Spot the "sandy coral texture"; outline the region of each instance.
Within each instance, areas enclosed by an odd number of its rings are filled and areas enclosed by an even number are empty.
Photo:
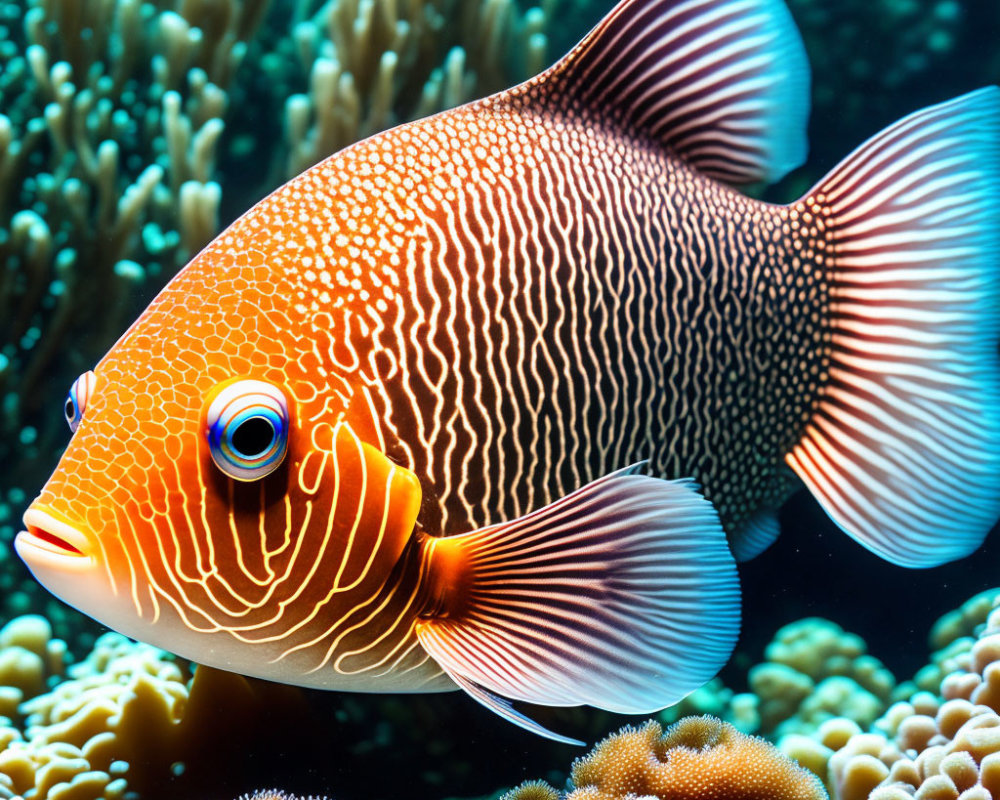
[[[576,761],[572,769],[572,790],[565,794],[565,800],[621,800],[638,797],[659,798],[663,800],[824,800],[827,792],[813,774],[797,765],[763,739],[743,734],[727,723],[712,717],[687,717],[664,731],[657,722],[649,722],[638,728],[628,727],[604,740],[588,755]],[[559,793],[541,782],[529,782],[505,795],[504,800],[555,800]]]

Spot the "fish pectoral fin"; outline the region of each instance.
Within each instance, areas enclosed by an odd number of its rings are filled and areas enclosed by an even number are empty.
[[[799,33],[783,0],[705,0],[695,3],[667,3],[656,0],[627,0],[620,2],[574,50],[524,87],[542,102],[561,108],[591,108],[599,117],[657,141],[708,176],[736,185],[775,181],[805,160],[807,149],[806,129],[809,107],[809,65]]]
[[[429,541],[427,559],[430,590],[437,599],[433,612],[416,624],[419,643],[464,690],[515,723],[540,733],[539,727],[493,696],[552,706],[589,705],[621,713],[647,713],[669,706],[710,680],[727,660],[738,636],[740,596],[737,572],[717,513],[689,481],[666,481],[638,474],[632,468],[608,475],[543,508],[515,520],[464,534]]]

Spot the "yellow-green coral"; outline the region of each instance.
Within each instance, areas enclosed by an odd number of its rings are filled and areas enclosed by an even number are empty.
[[[810,736],[785,736],[779,743],[781,749],[825,779],[835,800],[982,800],[987,800],[1000,790],[1000,607],[1000,593],[993,591],[976,596],[958,611],[947,615],[932,629],[931,642],[945,649],[936,654],[932,672],[922,670],[924,690],[913,692],[907,700],[894,703],[867,731],[843,718],[831,719]],[[974,629],[979,635],[974,639],[963,634]],[[994,605],[987,617],[985,602]]]
[[[221,740],[237,747],[252,740],[258,731],[256,719],[270,703],[284,703],[290,713],[299,710],[300,692],[294,688],[251,683],[240,676],[199,667],[192,681],[189,668],[158,649],[112,633],[102,636],[85,660],[68,668],[68,680],[21,703],[15,715],[0,724],[0,789],[33,800],[91,800],[124,797],[127,791],[145,793],[171,779],[184,764],[212,748],[222,757]],[[19,622],[14,629],[27,630],[29,623]],[[50,639],[42,652],[51,652]]]

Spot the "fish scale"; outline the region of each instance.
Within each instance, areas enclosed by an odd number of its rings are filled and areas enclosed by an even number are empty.
[[[376,138],[354,163],[408,148],[440,153],[456,137],[489,144],[495,155],[470,146],[447,150],[454,201],[428,210],[422,199],[444,162],[434,159],[410,172],[413,221],[407,235],[423,241],[417,265],[402,278],[394,324],[375,339],[374,350],[396,353],[395,373],[370,376],[380,399],[376,416],[385,420],[387,447],[421,478],[426,491],[421,522],[430,533],[467,530],[522,515],[620,466],[648,458],[655,472],[668,477],[693,476],[716,504],[728,530],[735,530],[764,503],[779,504],[787,490],[779,459],[797,441],[817,399],[828,336],[822,271],[794,254],[815,252],[823,210],[774,206],[746,198],[691,171],[671,155],[554,106],[546,115],[536,113],[547,101],[502,98],[444,114],[429,125],[406,127]],[[319,173],[310,193],[322,194],[331,176]],[[427,308],[433,309],[433,325],[420,328]],[[420,366],[433,351],[435,370]]]
[[[1000,229],[995,212],[1000,175],[1000,89],[989,87],[912,114],[866,142],[798,202],[772,206],[741,194],[738,187],[774,181],[804,160],[809,67],[792,19],[779,0],[623,0],[566,58],[518,88],[373,137],[327,159],[275,191],[228,228],[175,277],[105,357],[71,386],[65,409],[73,436],[54,474],[26,513],[15,547],[42,583],[111,627],[203,663],[288,683],[353,691],[441,691],[456,688],[517,725],[564,742],[514,708],[517,701],[648,714],[678,701],[710,679],[727,660],[741,628],[737,561],[753,558],[778,537],[777,509],[798,478],[849,536],[894,564],[925,568],[972,553],[1000,515]]]

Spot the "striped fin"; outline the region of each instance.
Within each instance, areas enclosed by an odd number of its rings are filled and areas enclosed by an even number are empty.
[[[739,562],[743,562],[753,559],[762,553],[774,543],[780,534],[780,523],[775,509],[766,508],[759,511],[748,519],[732,537],[731,548],[735,559]]]
[[[782,0],[623,0],[571,53],[531,83],[549,92],[552,99],[569,108],[589,108],[660,142],[706,174],[734,185],[775,181],[804,161],[807,151],[806,128],[809,106],[809,66],[798,31]]]
[[[636,474],[633,467],[604,477],[539,510],[511,522],[430,542],[429,568],[438,601],[436,610],[417,626],[418,640],[439,665],[475,698],[517,724],[540,733],[545,731],[513,710],[504,698],[555,706],[587,704],[622,713],[648,713],[673,704],[709,680],[726,661],[738,636],[740,596],[736,569],[716,513],[689,481],[670,482]]]
[[[997,352],[1000,329],[1000,88],[990,87],[910,115],[864,144],[819,184],[806,201],[827,210],[835,251],[831,271],[832,352],[828,383],[805,436],[787,460],[841,527],[866,547],[896,564],[925,568],[965,556],[977,548],[1000,514],[1000,385]]]

